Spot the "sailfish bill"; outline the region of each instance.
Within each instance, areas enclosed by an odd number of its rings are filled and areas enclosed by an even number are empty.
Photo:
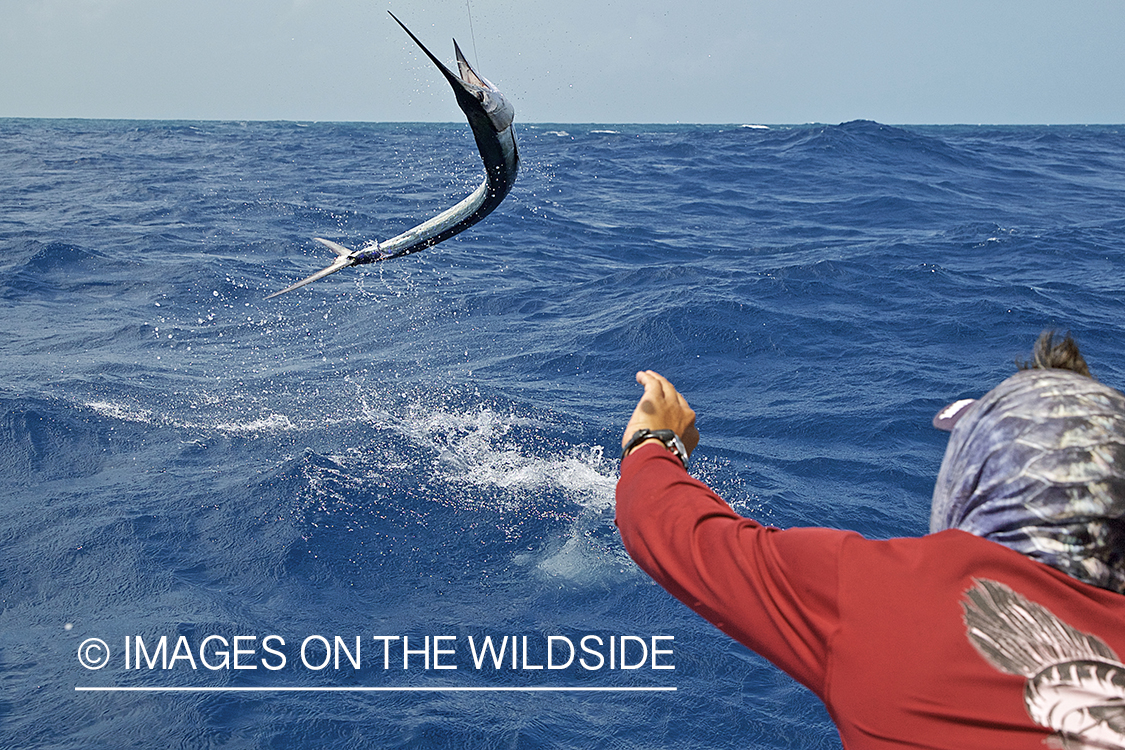
[[[514,109],[496,87],[474,71],[454,40],[458,72],[452,72],[391,12],[392,17],[437,67],[452,87],[459,106],[465,115],[472,131],[486,171],[484,179],[474,192],[452,207],[397,236],[383,242],[371,241],[362,248],[354,250],[327,239],[313,238],[319,243],[338,254],[333,263],[314,274],[268,297],[276,297],[334,273],[342,268],[393,259],[428,248],[465,230],[492,212],[509,193],[517,175],[519,164],[518,150],[513,129]]]

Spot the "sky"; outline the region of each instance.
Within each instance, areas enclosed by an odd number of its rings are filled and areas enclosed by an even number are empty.
[[[890,124],[1125,124],[1125,0],[518,0],[0,0],[0,117],[226,120],[371,121],[461,121],[449,87],[386,12],[392,10],[442,59],[452,62],[454,36],[479,73],[496,84],[516,108],[517,120],[532,123],[715,123],[766,124],[833,123],[864,118]]]

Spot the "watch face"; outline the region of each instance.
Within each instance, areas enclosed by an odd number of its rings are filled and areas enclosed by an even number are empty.
[[[680,438],[671,430],[657,430],[641,429],[636,431],[624,447],[623,456],[631,451],[633,447],[648,439],[655,438],[661,441],[667,449],[679,458],[686,468],[688,459],[688,455],[685,447]]]
[[[684,464],[686,469],[688,454],[684,445],[678,436],[673,435],[672,441],[673,445],[671,448]]]

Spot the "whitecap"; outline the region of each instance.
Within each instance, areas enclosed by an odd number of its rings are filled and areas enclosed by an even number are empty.
[[[265,417],[246,422],[222,423],[215,425],[215,429],[230,434],[250,434],[268,432],[280,432],[293,430],[297,427],[287,416],[274,413]]]
[[[154,423],[154,414],[148,410],[105,401],[86,402],[85,406],[104,416],[117,420],[149,424]]]

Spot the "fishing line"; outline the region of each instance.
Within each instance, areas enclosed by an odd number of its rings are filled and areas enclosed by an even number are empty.
[[[475,34],[473,27],[471,8],[469,0],[466,0],[466,5],[470,29],[471,39],[473,45],[474,55],[474,60],[479,66],[480,62],[479,54],[477,50],[475,39]]]

